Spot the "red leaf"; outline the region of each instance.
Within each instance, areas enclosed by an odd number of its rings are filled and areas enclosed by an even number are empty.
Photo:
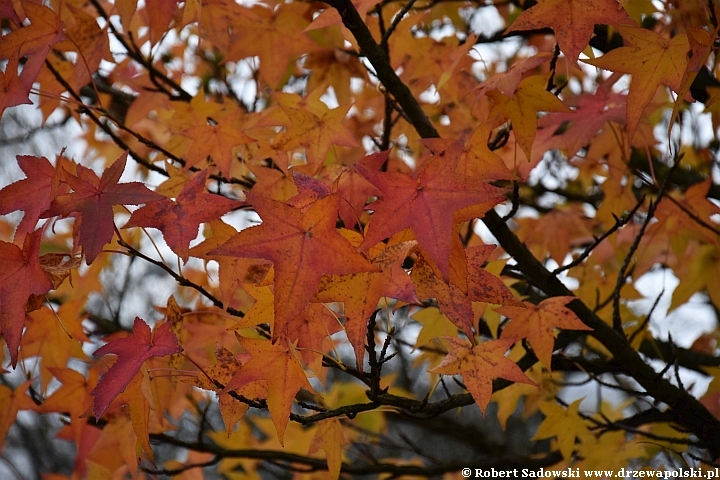
[[[136,205],[159,200],[165,197],[153,192],[139,182],[117,184],[125,168],[127,152],[125,152],[98,178],[93,171],[80,165],[77,166],[77,176],[66,173],[66,180],[73,190],[72,194],[62,195],[55,199],[41,218],[46,218],[59,215],[66,217],[76,214],[80,222],[78,244],[83,247],[87,263],[92,263],[100,252],[103,246],[112,238],[114,227],[112,205]]]
[[[0,190],[0,214],[6,214],[18,210],[24,211],[24,216],[17,228],[15,235],[15,242],[19,243],[25,236],[33,231],[42,213],[50,206],[54,192],[53,186],[57,179],[56,170],[45,157],[17,156],[18,165],[25,174],[27,178],[13,183]]]
[[[373,172],[360,165],[355,167],[367,180],[381,190],[383,195],[381,200],[372,203],[366,208],[374,210],[365,238],[359,249],[364,251],[405,228],[410,227],[421,245],[440,270],[445,280],[448,279],[452,235],[455,234],[453,214],[457,211],[469,206],[488,203],[489,207],[503,201],[502,190],[475,178],[455,172],[464,139],[452,149],[430,158],[421,170],[411,175],[398,172]]]
[[[182,351],[175,336],[170,330],[170,323],[164,323],[158,327],[152,337],[150,327],[140,318],[136,317],[133,327],[133,335],[112,341],[94,352],[95,356],[110,354],[118,355],[117,361],[101,379],[91,394],[95,397],[94,406],[95,415],[100,418],[110,404],[127,386],[146,360],[154,356],[164,356],[178,353]]]
[[[205,192],[205,182],[209,172],[205,171],[195,175],[184,187],[177,197],[176,201],[166,198],[136,210],[123,228],[136,227],[149,227],[161,230],[164,238],[170,248],[186,262],[189,257],[189,243],[197,237],[200,223],[212,221],[242,204],[239,202]]]
[[[32,104],[28,96],[31,85],[27,86],[23,80],[28,78],[30,71],[27,74],[23,68],[23,73],[19,77],[17,72],[18,66],[18,55],[14,54],[7,63],[5,72],[0,72],[0,116],[5,108],[25,104]],[[38,57],[36,55],[30,58]]]
[[[38,255],[42,229],[26,236],[22,250],[12,243],[0,242],[0,330],[8,346],[13,367],[17,364],[17,354],[25,318],[25,304],[31,295],[41,295],[52,289],[53,285],[43,270],[38,260]]]

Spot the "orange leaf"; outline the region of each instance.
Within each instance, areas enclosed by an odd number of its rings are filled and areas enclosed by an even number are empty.
[[[434,373],[448,375],[462,374],[464,383],[483,414],[490,401],[492,394],[492,381],[497,378],[501,378],[514,382],[534,384],[513,361],[504,356],[514,340],[503,339],[484,342],[471,348],[469,342],[461,340],[455,337],[446,337],[445,339],[450,346],[450,351],[444,360],[436,367],[428,371]]]
[[[26,393],[32,382],[33,381],[29,380],[16,387],[14,391],[4,385],[0,385],[0,441],[4,442],[7,434],[10,428],[16,420],[18,411],[34,409],[37,407]]]
[[[234,147],[256,141],[243,133],[234,123],[238,116],[239,112],[227,116],[216,122],[193,126],[183,131],[182,135],[193,140],[191,147],[186,156],[185,170],[205,160],[209,155],[225,178],[231,178],[230,170],[234,160],[238,160],[233,154]]]
[[[594,24],[613,24],[632,23],[625,10],[614,0],[539,0],[537,4],[521,14],[506,31],[506,33],[523,30],[535,30],[551,26],[555,34],[560,48],[571,61],[576,64],[580,53],[588,44],[593,34]]]
[[[525,302],[527,308],[511,306],[502,306],[495,310],[511,319],[502,332],[500,339],[510,339],[514,341],[520,338],[527,338],[540,361],[549,369],[551,368],[552,353],[554,349],[554,329],[559,328],[571,330],[593,330],[581,321],[574,312],[565,306],[575,297],[554,297],[546,299],[536,306]]]
[[[315,393],[308,381],[300,363],[289,348],[280,343],[273,344],[264,340],[255,340],[238,337],[239,342],[250,355],[251,359],[239,369],[227,385],[224,392],[238,389],[249,383],[261,380],[267,381],[268,395],[268,405],[271,417],[276,429],[280,443],[283,444],[284,433],[288,422],[293,400],[300,389],[304,388],[310,392]]]
[[[267,259],[275,265],[275,319],[274,340],[285,330],[287,324],[303,311],[312,298],[324,273],[345,275],[361,272],[379,271],[334,229],[337,217],[339,197],[333,194],[319,199],[303,212],[297,208],[256,194],[251,191],[246,196],[263,220],[261,225],[248,228],[239,233],[222,246],[209,252],[210,255],[224,255]]]
[[[312,454],[322,448],[326,456],[330,477],[334,479],[338,479],[342,465],[342,451],[345,440],[342,429],[342,425],[337,418],[332,418],[318,422],[317,430],[309,449],[308,453]]]
[[[46,55],[51,45],[65,38],[62,22],[55,12],[48,7],[30,2],[23,2],[23,8],[31,24],[18,29],[0,38],[0,58],[7,59],[16,54],[20,57],[37,52],[42,52]]]
[[[513,130],[519,144],[527,158],[531,158],[531,152],[537,129],[537,113],[541,111],[554,112],[573,112],[554,95],[546,90],[547,80],[546,75],[535,75],[526,78],[520,82],[512,98],[505,95],[496,90],[492,90],[486,93],[495,103],[491,110],[491,117],[495,116],[501,121],[508,119],[512,122]]]
[[[415,241],[408,241],[385,248],[372,259],[372,264],[379,268],[381,272],[363,272],[350,275],[331,275],[323,277],[316,296],[317,300],[324,302],[343,301],[345,308],[345,329],[349,340],[355,351],[358,367],[362,367],[365,349],[365,340],[367,332],[367,323],[372,313],[377,307],[378,301],[383,297],[390,297],[411,303],[417,301],[413,284],[410,278],[403,268],[402,264],[411,248],[415,245]]]
[[[616,72],[632,74],[632,80],[628,96],[627,113],[627,127],[629,141],[632,141],[644,109],[650,102],[661,84],[666,85],[676,92],[680,91],[683,77],[688,65],[687,53],[691,50],[687,35],[682,33],[669,40],[657,33],[640,27],[621,25],[616,25],[617,29],[628,45],[613,50],[598,58],[583,61],[597,67]]]

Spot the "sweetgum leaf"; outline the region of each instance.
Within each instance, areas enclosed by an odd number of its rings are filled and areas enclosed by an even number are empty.
[[[170,330],[171,326],[168,322],[161,324],[151,336],[150,326],[137,316],[133,326],[133,334],[125,338],[115,340],[105,345],[94,352],[95,356],[110,354],[115,354],[119,356],[116,362],[101,379],[91,394],[95,397],[94,406],[95,415],[100,418],[110,404],[127,386],[146,360],[154,356],[164,356],[178,353],[182,351],[175,336]]]
[[[124,152],[99,178],[91,169],[77,165],[78,176],[66,173],[64,177],[74,192],[56,197],[47,211],[42,214],[42,218],[57,216],[77,216],[80,223],[77,242],[84,250],[88,264],[93,262],[105,244],[112,238],[114,227],[112,205],[136,205],[163,199],[162,195],[157,194],[138,182],[134,182],[119,184],[118,182],[125,168],[128,153]]]

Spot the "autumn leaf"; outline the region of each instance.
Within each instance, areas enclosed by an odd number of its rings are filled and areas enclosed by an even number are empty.
[[[0,111],[0,116],[6,108],[26,104],[32,104],[29,95],[33,83],[39,72],[45,60],[44,51],[43,53],[32,55],[25,63],[21,72],[18,76],[18,54],[13,54],[7,63],[5,72],[0,72]]]
[[[109,354],[117,354],[118,358],[114,365],[105,373],[92,393],[95,398],[94,403],[95,417],[101,417],[114,398],[121,393],[139,370],[144,362],[151,357],[170,355],[181,351],[176,339],[170,330],[170,324],[166,323],[161,324],[151,336],[150,326],[137,316],[133,326],[133,332],[130,336],[112,341],[96,350],[92,355],[99,356]]]
[[[312,22],[306,29],[308,31],[316,29],[325,28],[334,25],[343,24],[340,16],[336,10],[331,8],[327,8],[319,15]],[[365,18],[368,11],[377,4],[381,0],[356,0],[351,3],[357,10],[361,18]]]
[[[351,244],[336,231],[335,224],[338,213],[338,196],[334,194],[320,198],[304,212],[297,208],[256,194],[251,191],[246,196],[264,222],[260,225],[246,228],[222,246],[209,252],[210,255],[224,255],[265,259],[271,261],[275,267],[275,319],[274,338],[285,330],[286,324],[303,311],[312,298],[324,274],[350,275],[354,273],[379,271],[370,262],[353,248]]]
[[[403,268],[402,264],[411,248],[416,244],[413,240],[386,247],[372,258],[372,264],[379,268],[381,272],[362,272],[349,275],[328,275],[323,277],[316,295],[317,300],[323,302],[344,301],[345,329],[349,340],[355,351],[358,367],[361,368],[364,356],[367,331],[367,323],[372,313],[377,307],[378,301],[383,297],[390,297],[410,303],[417,301],[412,281]]]
[[[308,163],[316,165],[323,162],[331,145],[337,145],[349,147],[357,147],[358,143],[352,133],[342,124],[351,105],[346,105],[331,109],[320,100],[326,89],[326,85],[322,85],[309,93],[307,97],[301,100],[288,94],[278,95],[278,105],[290,121],[286,131],[279,137],[276,143],[286,150],[290,150],[301,146],[305,148]]]
[[[38,230],[26,236],[22,249],[12,243],[0,242],[0,330],[8,347],[13,367],[17,364],[17,358],[25,317],[25,305],[31,295],[41,295],[53,288],[53,284],[43,270],[38,259],[38,253],[43,230]]]
[[[56,170],[45,157],[17,156],[17,161],[20,168],[27,177],[0,189],[0,215],[9,213],[18,210],[23,210],[24,216],[16,229],[15,238],[16,242],[20,240],[33,231],[43,212],[48,209],[54,197],[59,193],[67,193],[59,184],[59,176]]]
[[[101,61],[112,59],[109,39],[104,30],[98,23],[93,15],[74,5],[66,5],[68,15],[63,16],[67,39],[55,45],[54,48],[59,50],[76,52],[80,59],[73,70],[73,84],[82,86],[92,80],[92,76],[99,68]]]
[[[366,207],[375,211],[360,249],[366,250],[407,227],[411,228],[419,243],[439,268],[444,278],[448,280],[452,235],[456,234],[454,228],[453,213],[466,207],[484,203],[492,204],[501,202],[503,190],[482,182],[475,178],[454,172],[459,157],[438,155],[431,157],[423,167],[412,175],[399,172],[373,172],[361,165],[355,166],[359,172],[382,192],[382,198]]]
[[[473,326],[474,320],[474,315],[472,307],[472,301],[465,291],[456,283],[443,280],[434,270],[431,264],[423,255],[419,255],[413,267],[411,277],[421,301],[430,298],[436,298],[441,311],[448,317],[452,323],[469,338],[474,338]],[[464,251],[460,254],[464,256]]]
[[[517,219],[520,226],[517,232],[518,237],[525,242],[537,258],[543,260],[549,255],[558,265],[562,265],[570,252],[579,245],[583,245],[593,240],[590,223],[581,211],[575,210],[566,210],[558,209],[539,219],[527,218]]]
[[[578,455],[586,458],[579,468],[590,470],[603,468],[607,468],[612,471],[616,471],[631,463],[634,459],[643,459],[648,457],[648,452],[643,446],[641,441],[636,438],[629,439],[625,432],[619,431],[607,432],[590,442],[580,444],[578,451]]]
[[[500,305],[523,306],[522,302],[516,298],[510,290],[500,278],[485,270],[483,266],[488,260],[492,252],[496,249],[496,245],[483,245],[481,246],[470,247],[465,250],[467,258],[468,281],[467,288],[470,299],[475,302],[482,302]]]
[[[150,444],[149,437],[150,403],[148,398],[152,399],[152,394],[149,388],[147,376],[147,372],[142,370],[133,376],[123,390],[113,400],[116,404],[125,405],[130,418],[137,441],[137,450],[145,453],[148,457],[154,464],[154,455]]]
[[[512,99],[520,82],[534,70],[551,59],[553,54],[546,52],[541,52],[531,57],[526,58],[516,62],[506,71],[494,74],[481,83],[477,88],[478,97],[483,95],[487,92],[493,90],[497,90],[504,95]]]
[[[8,431],[15,422],[19,410],[34,410],[36,406],[30,397],[26,393],[31,384],[30,379],[17,387],[13,390],[4,385],[0,385],[0,438],[5,442]]]
[[[668,310],[672,311],[686,303],[695,293],[705,289],[713,305],[720,305],[720,285],[715,280],[720,270],[720,256],[717,244],[694,244],[688,247],[689,257],[677,271],[680,282],[673,292],[672,300]]]
[[[92,263],[100,252],[103,246],[112,238],[114,227],[112,205],[136,205],[161,200],[162,196],[153,192],[139,182],[118,183],[125,168],[128,153],[125,152],[99,177],[91,170],[81,165],[77,165],[77,176],[65,172],[65,180],[74,192],[56,197],[48,209],[42,215],[42,219],[59,215],[64,217],[75,216],[80,227],[76,226],[78,233],[77,244],[83,247],[87,263]]]
[[[446,375],[462,375],[464,383],[483,414],[490,401],[492,393],[492,383],[495,378],[502,378],[513,382],[534,384],[513,361],[507,358],[505,354],[514,341],[505,339],[495,340],[484,342],[472,347],[469,342],[453,337],[445,338],[451,348],[444,360],[429,372]]]
[[[500,306],[496,311],[510,318],[510,322],[505,326],[500,338],[516,340],[522,338],[527,338],[538,358],[546,368],[551,369],[552,353],[554,349],[554,328],[560,328],[570,330],[589,331],[593,329],[584,324],[573,311],[565,306],[575,297],[551,297],[536,305],[525,303],[525,308],[513,306]]]
[[[585,421],[579,414],[579,408],[583,399],[579,399],[570,404],[566,409],[554,402],[548,402],[540,404],[540,409],[545,417],[534,437],[537,439],[542,439],[556,437],[559,449],[564,459],[568,460],[572,458],[572,454],[575,449],[576,439],[578,439],[582,442],[592,441],[592,435],[588,428]]]
[[[81,256],[62,253],[49,253],[42,256],[38,259],[43,270],[51,281],[54,289],[60,287],[66,278],[70,276],[72,270],[78,268],[82,262]]]
[[[92,407],[92,397],[90,393],[97,383],[98,373],[96,368],[92,368],[87,372],[87,377],[70,368],[58,368],[50,367],[49,371],[62,385],[47,397],[40,408],[41,412],[69,412],[70,419],[69,432],[71,439],[78,443],[82,442],[84,428],[87,424],[86,419],[80,417]]]
[[[627,95],[612,92],[611,87],[619,77],[613,75],[601,85],[593,95],[585,94],[568,99],[565,103],[570,107],[574,107],[573,112],[562,112],[550,113],[538,120],[538,126],[544,129],[560,130],[560,133],[549,138],[544,146],[561,149],[568,158],[572,158],[580,149],[588,145],[605,126],[607,121],[622,123],[626,116]]]
[[[327,458],[328,471],[332,479],[338,479],[342,465],[342,451],[345,440],[342,429],[342,425],[337,418],[331,418],[320,422],[319,421],[317,430],[309,449],[308,453],[315,453],[320,449],[324,450]]]
[[[342,171],[337,180],[337,192],[342,198],[340,206],[339,214],[346,228],[351,228],[359,222],[365,206],[369,197],[378,196],[382,193],[354,168],[347,168]],[[359,163],[365,166],[371,170],[380,170],[381,166],[388,160],[389,151],[385,151],[363,157]]]
[[[431,373],[438,373],[444,375],[462,375],[465,385],[480,409],[484,413],[492,395],[492,381],[497,378],[503,378],[512,382],[534,384],[513,361],[506,357],[505,353],[515,341],[511,340],[492,340],[481,343],[473,347],[468,342],[455,337],[444,338],[450,346],[450,350],[444,360],[436,367],[430,370]]]
[[[255,340],[238,337],[239,342],[251,358],[234,375],[225,388],[224,393],[238,389],[252,382],[263,380],[267,381],[268,403],[271,418],[276,429],[280,443],[282,444],[285,430],[288,422],[293,400],[300,389],[305,388],[308,392],[315,393],[308,381],[300,363],[289,348],[280,342],[273,344],[266,340]]]
[[[258,56],[260,60],[260,74],[264,81],[272,88],[277,88],[291,71],[291,63],[301,55],[310,51],[314,51],[318,47],[304,31],[310,20],[305,14],[308,9],[307,5],[298,3],[280,4],[275,8],[257,4],[252,9],[244,8],[243,16],[237,19],[233,26],[235,31],[234,40],[230,46],[227,57],[232,60]]]
[[[625,25],[617,25],[616,28],[628,45],[613,50],[598,58],[583,61],[597,67],[616,72],[633,74],[627,104],[627,127],[629,140],[632,140],[645,108],[651,101],[660,85],[666,85],[676,92],[680,91],[683,79],[688,63],[687,54],[691,47],[686,34],[681,33],[669,40],[657,33],[643,28]]]
[[[23,2],[23,10],[30,21],[30,25],[19,28],[0,38],[0,58],[8,59],[15,53],[21,57],[38,52],[44,58],[48,51],[50,46],[64,38],[63,23],[55,12],[46,6],[29,2]]]
[[[545,75],[535,75],[523,79],[519,84],[512,97],[508,97],[497,90],[491,90],[486,93],[494,102],[490,115],[497,118],[501,121],[508,119],[512,122],[513,130],[519,144],[527,158],[531,158],[531,152],[537,129],[537,112],[563,112],[570,113],[571,111],[563,102],[554,95],[546,90],[547,84],[547,79]]]
[[[134,212],[123,228],[142,227],[156,228],[162,231],[163,237],[171,249],[185,261],[189,260],[189,243],[197,237],[200,223],[211,221],[240,206],[240,202],[205,192],[205,185],[209,172],[206,170],[197,174],[189,181],[185,185],[175,201],[165,198],[140,208]]]
[[[720,307],[720,190],[715,129],[720,123],[719,1],[633,0],[515,0],[484,5],[447,1],[326,0],[322,2],[240,2],[232,0],[75,1],[0,0],[0,110],[4,110],[0,146],[18,159],[21,179],[0,189],[0,269],[0,430],[4,438],[3,470],[40,471],[45,480],[169,477],[188,480],[221,475],[228,478],[378,476],[456,478],[469,437],[484,469],[505,461],[551,470],[654,469],[666,451],[711,460],[720,458],[719,369],[708,368],[720,353],[712,307]],[[604,393],[603,377],[620,371],[625,381],[613,386],[625,401],[580,403],[574,382]],[[500,427],[487,442],[478,435],[474,403]],[[174,257],[160,265],[149,255],[160,235]],[[712,381],[704,398],[686,372],[698,370]],[[160,320],[154,330],[140,319],[127,331],[137,309]],[[122,248],[106,247],[117,226],[124,224]],[[624,342],[609,322],[616,309],[628,337]],[[671,296],[671,315],[702,309],[671,323],[663,301]],[[653,368],[662,362],[678,369],[661,376]],[[416,378],[424,362],[428,379]]]
[[[231,167],[235,158],[233,154],[234,147],[256,141],[245,134],[233,124],[240,113],[235,113],[227,116],[216,122],[209,121],[205,124],[191,127],[182,132],[183,135],[193,140],[192,144],[186,158],[185,168],[187,169],[210,157],[225,178],[231,178]]]
[[[22,358],[29,358],[37,356],[40,366],[41,388],[46,389],[52,377],[51,368],[64,368],[71,357],[85,361],[89,359],[82,349],[83,343],[89,341],[80,323],[84,320],[82,315],[77,314],[81,302],[75,301],[64,303],[56,312],[46,307],[26,315],[26,330],[22,338],[20,350]]]
[[[521,14],[510,26],[506,31],[508,33],[525,30],[534,30],[549,27],[553,29],[560,48],[571,61],[576,64],[580,53],[586,48],[593,34],[594,25],[600,24],[609,25],[632,23],[626,12],[616,0],[540,0],[535,5]]]
[[[228,384],[232,378],[242,368],[242,363],[238,357],[222,346],[216,344],[215,349],[216,363],[206,368],[190,382],[201,388],[216,391],[218,395],[219,409],[225,425],[228,438],[232,435],[234,427],[243,417],[249,409],[249,405],[239,401],[224,390],[224,385]],[[235,390],[236,393],[250,399],[267,399],[267,382],[259,381],[249,383]]]

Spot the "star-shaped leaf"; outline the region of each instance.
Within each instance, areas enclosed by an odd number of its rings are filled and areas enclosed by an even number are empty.
[[[502,378],[513,382],[534,384],[513,361],[507,358],[505,354],[514,341],[503,339],[484,342],[473,347],[467,342],[455,337],[445,337],[450,347],[450,351],[444,360],[429,372],[448,375],[462,374],[464,384],[483,413],[490,401],[492,393],[492,381],[497,378]]]
[[[84,316],[76,314],[84,303],[74,300],[65,302],[55,312],[49,308],[42,308],[26,315],[26,329],[21,341],[21,358],[37,357],[40,373],[41,385],[44,391],[52,377],[51,368],[64,368],[71,357],[85,361],[89,359],[82,349],[83,342],[89,341],[81,326]]]
[[[319,199],[305,210],[256,194],[251,191],[246,196],[264,222],[260,225],[248,228],[239,233],[222,246],[207,253],[211,255],[223,255],[267,259],[275,265],[275,321],[274,338],[277,339],[278,332],[283,332],[287,324],[305,309],[315,293],[322,276],[326,274],[347,275],[362,272],[376,272],[380,270],[364,257],[344,238],[335,229],[339,198],[336,194],[328,195]]]
[[[539,0],[536,4],[518,17],[506,31],[506,33],[525,30],[534,30],[549,27],[554,31],[559,47],[572,62],[576,64],[580,53],[588,44],[593,34],[594,25],[599,24],[609,25],[614,24],[630,23],[631,21],[624,9],[614,0]]]
[[[499,90],[502,94],[512,98],[521,80],[527,76],[535,69],[552,58],[552,54],[548,52],[541,52],[533,56],[516,62],[505,72],[496,73],[485,80],[477,87],[478,97],[489,91],[495,89]]]
[[[314,393],[312,388],[300,363],[289,348],[281,342],[274,344],[265,340],[255,340],[237,337],[246,352],[250,354],[250,360],[242,366],[226,386],[225,392],[238,389],[252,382],[263,380],[267,381],[268,403],[271,417],[276,429],[280,443],[282,444],[285,430],[288,422],[293,400],[300,389],[304,388],[308,391]]]
[[[583,399],[578,399],[568,406],[567,409],[555,403],[545,403],[541,404],[540,409],[545,417],[532,440],[556,437],[558,443],[558,447],[564,459],[569,460],[572,458],[572,454],[575,448],[576,438],[587,441],[592,439],[592,435],[587,426],[584,419],[579,415],[579,406]]]
[[[679,34],[670,40],[651,30],[627,25],[617,25],[616,28],[628,45],[612,50],[599,58],[583,61],[597,67],[616,72],[632,74],[627,106],[627,126],[629,141],[633,138],[644,109],[651,101],[660,85],[666,85],[676,92],[680,91],[683,77],[688,65],[688,53],[691,49],[686,33]]]
[[[126,387],[140,369],[143,363],[151,357],[170,355],[182,351],[176,338],[170,330],[171,326],[169,323],[162,323],[151,336],[150,326],[137,316],[133,326],[133,335],[115,340],[96,350],[92,355],[99,356],[109,354],[117,354],[118,358],[111,368],[105,373],[92,393],[95,398],[94,403],[94,411],[97,418],[101,417],[114,398],[124,391]]]
[[[505,327],[501,335],[501,339],[509,339],[516,340],[520,338],[527,338],[537,356],[544,366],[550,369],[554,344],[554,329],[559,328],[573,330],[593,330],[581,321],[573,311],[564,306],[575,298],[573,297],[553,297],[545,300],[536,306],[526,302],[525,308],[513,306],[503,306],[496,309],[496,311],[510,318],[510,322]]]
[[[297,3],[280,3],[274,8],[261,4],[256,4],[251,8],[243,8],[242,17],[233,19],[231,43],[227,56],[228,60],[237,60],[248,57],[258,56],[260,60],[259,75],[274,89],[280,87],[293,70],[295,60],[304,54],[320,48],[303,29],[311,22],[307,4]]]
[[[50,205],[56,193],[65,193],[59,185],[59,176],[57,171],[45,157],[17,156],[17,161],[20,168],[25,174],[26,178],[13,183],[0,190],[0,216],[18,210],[24,211],[24,216],[17,228],[15,235],[15,242],[21,241],[28,234],[34,230],[35,226],[41,215]]]
[[[323,302],[344,301],[345,329],[349,340],[355,351],[358,367],[361,367],[364,356],[368,320],[382,297],[389,297],[411,303],[417,301],[414,286],[409,276],[401,266],[411,248],[415,245],[415,241],[408,241],[385,248],[372,259],[372,264],[377,266],[381,272],[363,272],[350,275],[330,275],[323,277],[316,296],[317,300]]]
[[[241,368],[242,364],[238,357],[220,345],[215,344],[215,354],[216,364],[204,368],[204,373],[199,373],[197,377],[192,379],[190,383],[207,390],[213,390],[218,392],[219,409],[226,427],[226,432],[229,437],[238,421],[242,419],[249,408],[247,404],[239,401],[226,393],[221,394],[222,388],[218,385],[226,385]],[[245,385],[235,390],[238,394],[251,399],[267,399],[267,384],[263,380]]]
[[[8,347],[13,367],[16,365],[19,346],[25,319],[25,305],[31,295],[41,295],[53,288],[53,284],[43,270],[38,259],[39,246],[42,235],[42,230],[38,230],[26,236],[22,250],[12,243],[0,242],[0,330]]]
[[[412,176],[401,172],[384,172],[370,171],[360,164],[355,167],[371,183],[380,189],[383,195],[380,200],[372,203],[366,208],[374,210],[365,238],[360,248],[366,250],[403,229],[410,227],[415,235],[419,243],[439,268],[444,278],[448,280],[452,237],[456,235],[453,214],[457,211],[469,206],[481,204],[493,205],[501,202],[503,190],[483,182],[477,178],[461,174],[455,171],[462,149],[462,145],[450,152],[433,156],[416,172]]]
[[[308,453],[312,454],[316,452],[320,449],[324,450],[327,460],[328,470],[332,479],[338,479],[342,465],[342,451],[346,441],[343,434],[342,425],[337,417],[318,422],[317,430],[309,449]]]
[[[114,229],[112,205],[136,205],[160,200],[164,197],[153,192],[139,182],[118,183],[126,165],[127,153],[126,151],[108,168],[103,173],[100,178],[91,170],[80,165],[77,166],[77,176],[65,172],[65,180],[72,189],[72,193],[57,197],[42,215],[43,218],[58,216],[75,216],[79,225],[77,243],[83,248],[88,264],[93,262],[103,247],[112,237]]]
[[[29,98],[29,94],[33,84],[45,62],[46,55],[46,51],[39,51],[29,56],[22,69],[22,72],[18,75],[19,56],[16,51],[9,59],[6,66],[5,72],[0,72],[0,116],[6,108],[24,104],[33,104]]]
[[[233,154],[234,147],[256,141],[243,133],[234,122],[239,114],[231,114],[217,122],[209,122],[203,125],[194,126],[183,131],[182,135],[194,140],[187,154],[185,168],[188,168],[204,160],[209,156],[213,161],[225,178],[231,178],[230,170],[234,159]]]
[[[277,139],[277,144],[285,150],[290,150],[300,146],[305,147],[308,163],[315,164],[322,164],[331,145],[337,145],[349,147],[357,147],[358,143],[351,131],[344,126],[343,122],[351,105],[340,106],[332,109],[328,108],[320,99],[327,88],[323,85],[310,92],[308,96],[299,101],[297,96],[288,94],[281,94],[277,95],[278,104],[290,121],[286,131]]]
[[[491,115],[504,120],[509,119],[512,123],[513,131],[521,148],[528,158],[531,158],[532,145],[534,141],[537,129],[537,113],[542,111],[549,112],[565,112],[569,113],[573,112],[554,95],[546,90],[547,80],[546,75],[535,75],[523,79],[518,86],[512,98],[505,95],[496,90],[491,90],[486,93],[495,103],[492,108]]]
[[[342,167],[346,169],[342,171],[336,181],[337,185],[337,192],[342,198],[339,214],[346,228],[351,228],[359,222],[365,205],[369,197],[374,196],[379,196],[381,192],[373,185],[366,180],[356,169],[352,168]],[[361,159],[359,163],[366,166],[371,170],[379,170],[383,163],[387,161],[390,151],[385,151],[366,156]]]
[[[16,51],[20,57],[37,52],[43,52],[44,56],[47,52],[49,46],[65,38],[63,31],[63,22],[55,12],[46,6],[30,2],[26,2],[21,6],[31,23],[1,37],[0,42],[0,58],[5,59],[10,58]]]
[[[189,243],[197,237],[199,225],[204,222],[214,220],[233,209],[239,207],[242,203],[221,196],[207,193],[205,187],[208,171],[206,170],[197,174],[189,181],[178,195],[175,201],[165,197],[160,201],[152,203],[135,211],[123,228],[140,227],[149,227],[161,230],[164,238],[170,248],[181,258],[186,262],[189,256]]]
[[[14,391],[4,385],[0,385],[0,441],[4,441],[7,434],[10,428],[17,420],[17,414],[19,410],[29,410],[37,408],[30,396],[26,394],[28,388],[33,381],[29,380],[19,385]]]

